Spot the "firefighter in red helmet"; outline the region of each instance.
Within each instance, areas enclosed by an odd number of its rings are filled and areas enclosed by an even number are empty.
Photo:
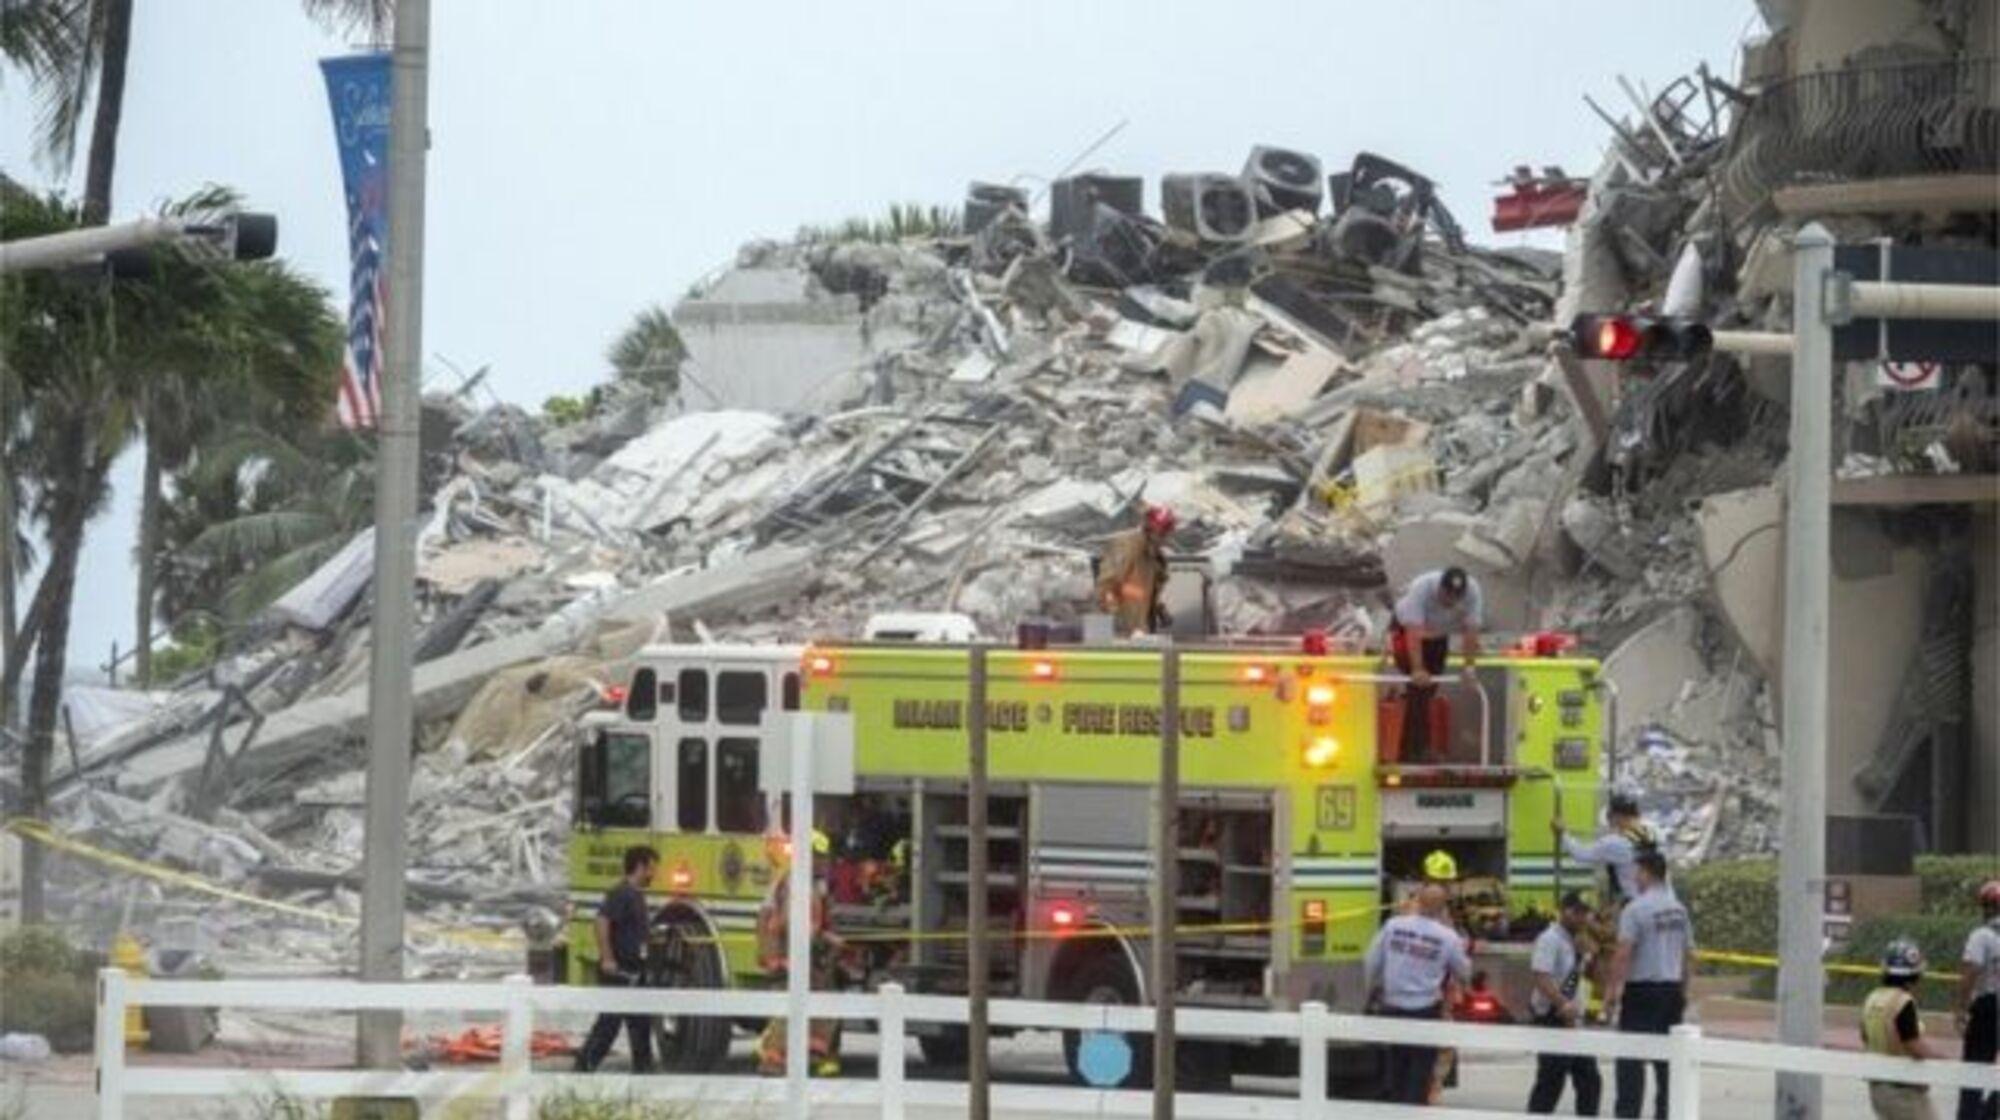
[[[1097,589],[1100,608],[1113,615],[1115,628],[1120,635],[1151,632],[1171,627],[1172,619],[1160,600],[1168,577],[1164,547],[1178,526],[1174,512],[1166,506],[1148,506],[1140,527],[1115,535],[1107,541],[1097,574]]]

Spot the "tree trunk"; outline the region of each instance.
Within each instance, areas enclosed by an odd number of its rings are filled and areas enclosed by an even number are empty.
[[[139,518],[137,553],[137,594],[133,678],[137,687],[143,689],[151,687],[151,650],[159,543],[159,509],[162,498],[162,463],[149,392],[146,396],[146,416],[142,500]]]
[[[133,14],[133,0],[106,0],[104,38],[83,203],[83,222],[88,225],[102,225],[108,220],[121,117]]]
[[[50,549],[44,576],[47,609],[36,646],[36,669],[31,693],[22,770],[24,813],[31,819],[46,820],[48,775],[53,754],[64,681],[71,609],[91,494],[97,479],[88,459],[88,443],[83,418],[65,420],[64,444],[76,452],[60,461],[76,463],[73,475],[57,484],[61,487],[49,526]],[[46,915],[43,849],[38,844],[23,844],[21,908],[23,923],[39,923]]]
[[[0,667],[10,664],[16,656],[16,646],[18,641],[14,543],[17,535],[14,490],[11,465],[0,463]],[[0,689],[0,729],[10,729],[15,697],[11,689]],[[6,431],[6,418],[0,413],[0,432]]]

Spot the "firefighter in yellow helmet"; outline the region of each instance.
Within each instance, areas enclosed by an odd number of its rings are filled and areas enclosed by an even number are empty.
[[[1456,882],[1459,876],[1458,864],[1454,856],[1446,849],[1436,849],[1425,856],[1422,867],[1424,878],[1429,881],[1442,884],[1450,884]]]
[[[758,912],[757,944],[760,967],[773,976],[783,979],[788,969],[789,870],[790,848],[781,836],[767,838],[767,851],[772,869],[772,884]],[[811,922],[809,986],[816,989],[832,988],[834,957],[845,945],[830,925],[825,874],[831,851],[830,838],[816,829],[812,836],[813,894],[810,905]],[[836,1076],[840,1072],[838,1020],[813,1020],[809,1025],[809,1051],[814,1076]],[[783,1075],[786,1063],[786,1030],[783,1016],[771,1019],[757,1041],[759,1072],[769,1075]]]

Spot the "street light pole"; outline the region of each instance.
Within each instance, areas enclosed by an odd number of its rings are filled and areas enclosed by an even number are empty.
[[[1180,753],[1180,658],[1171,634],[1161,655],[1161,732],[1158,783],[1158,808],[1152,927],[1152,981],[1155,1006],[1155,1029],[1153,1041],[1153,1120],[1173,1120],[1177,1046],[1175,1012],[1177,977],[1174,931],[1177,922]]]
[[[395,7],[389,181],[388,307],[376,478],[374,588],[360,952],[360,974],[365,981],[396,983],[404,979],[403,958],[407,804],[413,743],[412,660],[418,465],[418,438],[424,226],[429,0],[399,0]],[[400,1068],[400,1016],[395,1012],[369,1012],[360,1016],[359,1059],[366,1068]]]
[[[1812,223],[1796,235],[1788,489],[1786,504],[1784,642],[1782,672],[1782,777],[1784,790],[1780,849],[1778,1017],[1782,1043],[1817,1048],[1822,1044],[1823,980],[1821,966],[1824,908],[1827,715],[1829,651],[1829,586],[1832,395],[1834,368],[1831,329],[1826,317],[1826,290],[1834,265],[1834,240],[1824,227]],[[1820,1115],[1820,1081],[1814,1076],[1792,1073],[1778,1075],[1776,1110],[1777,1120],[1809,1120]]]

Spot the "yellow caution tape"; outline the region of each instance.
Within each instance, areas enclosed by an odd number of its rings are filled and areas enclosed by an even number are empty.
[[[1696,957],[1703,962],[1773,969],[1780,965],[1777,958],[1764,955],[1718,950],[1697,950]],[[1833,962],[1826,962],[1821,966],[1826,973],[1872,977],[1880,975],[1881,967]],[[1921,979],[1955,984],[1960,978],[1956,973],[1926,971]]]
[[[356,917],[265,898],[220,884],[197,875],[92,845],[59,831],[39,819],[20,817],[5,822],[4,829],[32,842],[118,870],[175,887],[311,921],[337,926],[354,927],[360,923]],[[414,920],[410,923],[430,936],[449,941],[460,941],[487,947],[517,947],[524,941],[520,935],[476,930],[456,930]]]

